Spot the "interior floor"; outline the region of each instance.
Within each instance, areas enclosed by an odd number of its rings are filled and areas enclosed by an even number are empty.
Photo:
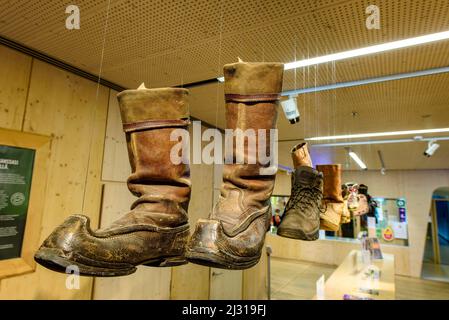
[[[424,262],[423,264],[421,277],[424,279],[428,280],[439,281],[448,282],[449,284],[449,265],[448,265],[429,263]]]
[[[333,273],[337,266],[319,264],[308,262],[284,259],[276,258],[271,258],[271,299],[276,300],[301,300],[312,299],[316,292],[316,282],[320,276],[324,274],[326,279]],[[449,283],[401,276],[396,276],[396,299],[401,300],[449,300]]]

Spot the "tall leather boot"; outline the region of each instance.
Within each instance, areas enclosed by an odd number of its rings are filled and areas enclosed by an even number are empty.
[[[232,164],[224,164],[223,173],[223,182],[219,199],[208,219],[200,219],[192,236],[189,241],[186,254],[189,261],[197,264],[227,269],[245,269],[254,266],[260,259],[266,233],[270,227],[271,211],[270,198],[273,190],[277,168],[273,163],[262,164],[256,150],[250,150],[250,144],[245,143],[245,150],[236,147],[236,139],[234,138],[233,145]],[[270,148],[270,129],[276,128],[277,113],[283,77],[283,65],[279,63],[239,63],[224,65],[226,110],[226,129],[253,129],[257,138],[256,148],[261,148],[263,145],[257,136],[259,129],[266,133],[266,144],[262,151],[267,155],[277,151]],[[239,158],[244,160],[243,164],[235,162]],[[267,172],[260,172],[263,168]]]
[[[341,220],[344,208],[344,202],[341,191],[341,164],[335,164],[333,165],[318,165],[317,170],[322,172],[324,176],[324,201],[326,205],[326,210],[321,216],[320,228],[323,230],[332,231],[339,231]]]
[[[77,265],[81,275],[102,276],[122,276],[136,272],[136,265],[143,265],[159,267],[178,265],[187,263],[184,255],[189,233],[187,210],[190,198],[191,185],[188,164],[172,164],[169,152],[178,141],[170,141],[170,135],[174,129],[186,129],[189,123],[188,90],[171,88],[153,89],[139,88],[139,90],[126,90],[118,94],[120,108],[127,144],[132,173],[127,181],[129,190],[139,198],[132,205],[129,212],[106,228],[92,231],[88,217],[81,215],[72,215],[56,228],[44,242],[35,256],[35,260],[42,265],[55,271],[64,272],[69,265]]]
[[[278,235],[284,237],[300,240],[312,241],[319,238],[320,216],[322,209],[321,205],[323,194],[323,174],[312,168],[312,161],[306,143],[301,143],[294,147],[291,152],[292,157],[295,170],[292,174],[291,181],[291,195],[284,211],[281,223],[277,231]]]

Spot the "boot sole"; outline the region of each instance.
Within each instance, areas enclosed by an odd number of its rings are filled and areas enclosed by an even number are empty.
[[[278,228],[277,232],[277,236],[278,235],[282,237],[294,239],[299,240],[310,241],[314,241],[318,239],[319,239],[319,230],[316,231],[312,233],[308,234],[299,229],[283,228]]]
[[[239,257],[232,255],[226,254],[226,256],[220,252],[209,250],[205,250],[204,247],[202,251],[190,250],[186,251],[186,257],[189,262],[200,265],[217,268],[223,269],[236,270],[242,270],[250,268],[254,266],[258,263],[260,259],[260,255],[252,258],[247,258],[243,259]]]
[[[76,266],[79,271],[79,275],[84,276],[108,277],[125,276],[134,273],[137,269],[135,265],[123,263],[119,264],[111,264],[107,267],[94,266],[82,263],[73,261],[61,255],[58,249],[45,248],[41,248],[34,256],[35,261],[46,268],[57,272],[71,274],[66,270],[73,270],[73,268],[68,269],[68,267]],[[182,256],[172,256],[170,257],[162,257],[145,261],[137,265],[141,265],[155,267],[167,267],[183,265],[189,262]],[[85,261],[90,259],[84,257]]]

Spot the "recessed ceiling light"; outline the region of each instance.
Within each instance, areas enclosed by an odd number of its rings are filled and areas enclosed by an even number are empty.
[[[377,137],[389,136],[404,135],[422,134],[431,133],[438,133],[449,132],[449,128],[436,128],[434,129],[415,130],[401,131],[386,132],[366,133],[357,134],[341,135],[329,136],[315,137],[307,138],[304,140],[313,141],[331,140],[348,139],[364,138]]]
[[[424,44],[425,44],[437,41],[449,39],[449,31],[445,31],[443,32],[435,33],[417,37],[400,40],[372,46],[351,50],[332,54],[288,63],[284,65],[284,69],[287,70],[314,65],[356,57],[377,53]]]

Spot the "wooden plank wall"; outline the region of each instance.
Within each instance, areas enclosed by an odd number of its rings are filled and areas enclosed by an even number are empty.
[[[97,93],[97,85],[93,82],[74,75],[5,47],[0,47],[0,69],[2,73],[0,80],[0,127],[31,133],[52,136],[50,164],[47,180],[43,219],[40,238],[42,242],[49,233],[69,215],[75,213],[83,213],[91,217],[93,229],[97,227],[101,188],[101,172],[109,89],[100,86]],[[80,289],[68,290],[65,285],[66,277],[38,266],[34,273],[3,279],[0,283],[0,299],[87,299],[91,298],[92,279],[83,277],[80,283]]]

